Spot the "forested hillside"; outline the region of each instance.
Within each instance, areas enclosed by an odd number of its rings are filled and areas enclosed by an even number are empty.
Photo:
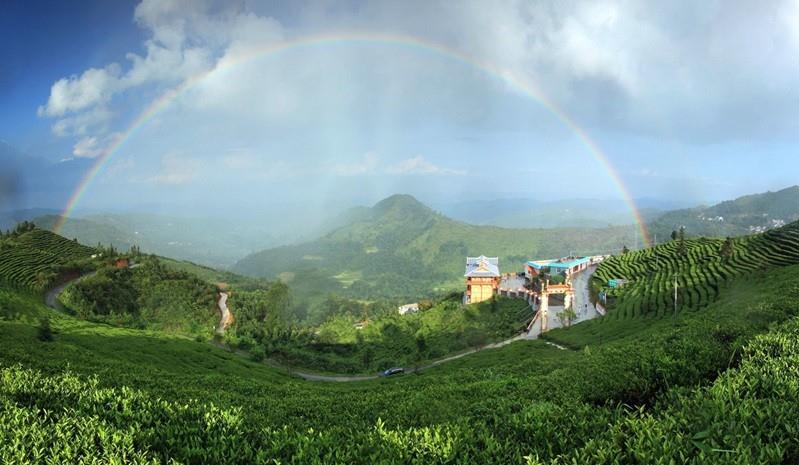
[[[790,223],[799,219],[799,186],[793,186],[779,191],[748,195],[733,200],[725,201],[709,207],[701,207],[671,211],[664,214],[652,222],[650,229],[652,233],[656,233],[661,241],[666,240],[672,231],[685,227],[689,235],[694,236],[719,237],[743,235],[762,231]]]
[[[350,222],[315,241],[272,249],[250,255],[237,263],[233,270],[248,275],[283,279],[301,295],[327,295],[330,291],[361,299],[390,298],[415,299],[461,288],[465,256],[485,254],[499,256],[501,271],[521,271],[525,261],[531,258],[564,256],[571,252],[587,254],[621,249],[624,244],[632,247],[635,241],[633,226],[591,230],[567,229],[510,229],[488,226],[477,226],[455,221],[435,212],[410,196],[396,195],[379,202],[368,211],[359,211]]]

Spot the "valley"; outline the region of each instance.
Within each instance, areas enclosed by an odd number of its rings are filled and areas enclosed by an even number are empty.
[[[128,329],[85,321],[44,308],[39,297],[10,289],[1,290],[0,342],[5,349],[0,356],[0,398],[9,417],[0,424],[0,433],[11,440],[0,451],[5,462],[31,459],[46,439],[49,458],[65,461],[90,456],[156,462],[173,459],[184,462],[265,463],[277,457],[325,464],[334,457],[350,463],[370,463],[368,450],[384,459],[412,463],[446,463],[457,460],[504,462],[519,460],[534,450],[542,461],[593,460],[610,453],[629,458],[656,452],[663,454],[662,441],[676,434],[698,437],[692,442],[669,446],[664,457],[690,457],[695,463],[712,463],[717,457],[709,448],[734,448],[741,464],[749,462],[769,444],[782,445],[772,453],[783,460],[795,453],[784,425],[799,397],[777,379],[791,372],[786,362],[797,356],[795,319],[799,308],[799,267],[799,256],[779,244],[782,237],[794,237],[797,225],[774,236],[746,239],[764,244],[763,266],[743,277],[732,276],[708,301],[686,300],[675,316],[624,312],[615,318],[604,318],[548,332],[545,338],[580,350],[561,350],[542,341],[518,341],[501,348],[483,351],[395,379],[374,379],[341,385],[298,380],[290,373],[253,362],[204,342],[159,331]],[[751,408],[763,408],[758,399],[775,391],[751,390],[739,381],[757,379],[781,392],[757,425],[766,436],[750,436],[750,441],[729,443],[726,438],[738,436],[754,426]],[[639,428],[635,447],[620,447],[613,435],[632,424],[647,425],[648,437]],[[37,340],[39,320],[46,316],[52,322],[53,343]],[[613,316],[627,298],[639,300],[632,287],[630,296],[621,292],[608,311]],[[67,429],[66,401],[84,420]],[[34,415],[39,408],[54,412],[51,421]],[[94,445],[95,437],[106,437],[101,453]],[[660,250],[664,264],[677,250]],[[696,270],[714,269],[712,256]],[[41,439],[20,441],[22,431]],[[641,258],[632,253],[623,262],[636,263]],[[690,251],[692,257],[703,258],[702,248]],[[613,407],[616,403],[637,407],[633,410]],[[583,433],[561,435],[563,428]],[[493,441],[490,451],[485,448],[486,437]]]
[[[45,1],[4,0],[0,21],[0,465],[798,465],[799,459],[799,136],[799,0],[748,2],[389,0],[328,1],[220,0]]]

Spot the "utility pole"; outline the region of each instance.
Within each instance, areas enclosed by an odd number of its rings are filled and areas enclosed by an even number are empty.
[[[675,275],[674,278],[674,315],[673,322],[676,326],[677,306],[677,289],[678,291],[677,275]]]
[[[659,254],[658,254],[656,249],[657,245],[657,235],[658,234],[654,233],[654,246],[656,257],[656,268],[659,268]]]

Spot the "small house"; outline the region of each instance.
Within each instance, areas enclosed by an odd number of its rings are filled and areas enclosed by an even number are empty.
[[[400,315],[403,315],[417,313],[419,310],[419,304],[417,303],[413,303],[409,304],[403,305],[397,308]]]

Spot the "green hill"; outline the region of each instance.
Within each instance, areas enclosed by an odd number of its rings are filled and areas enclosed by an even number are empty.
[[[157,257],[141,256],[135,258],[137,265],[133,268],[118,269],[111,266],[102,267],[96,273],[68,286],[59,298],[64,305],[83,319],[126,327],[155,329],[170,333],[195,334],[208,338],[212,336],[214,327],[219,324],[219,312],[216,307],[217,290],[215,285],[185,271],[177,270],[165,265]]]
[[[240,222],[214,218],[187,218],[165,215],[128,213],[130,214],[95,214],[80,218],[68,218],[58,233],[69,238],[76,238],[82,243],[90,245],[98,244],[111,245],[120,250],[127,250],[134,244],[146,252],[187,260],[215,267],[229,267],[238,259],[255,250],[286,241],[276,236],[273,229],[263,226],[245,226]],[[32,220],[38,227],[52,231],[58,219],[55,215],[45,215]]]
[[[367,210],[361,209],[351,216],[347,224],[314,241],[271,249],[249,255],[236,264],[232,270],[243,274],[283,279],[301,295],[337,293],[360,299],[389,298],[413,299],[462,288],[462,274],[466,255],[499,255],[501,271],[521,271],[525,261],[531,258],[563,256],[571,252],[582,253],[615,250],[635,242],[633,227],[620,227],[597,230],[563,229],[510,229],[488,226],[475,226],[450,219],[434,211],[407,195],[396,195],[383,200]]]
[[[739,286],[747,293],[726,293],[701,311],[682,313],[674,326],[667,320],[656,321],[633,336],[619,336],[579,352],[558,350],[539,341],[518,342],[502,349],[480,353],[416,375],[357,383],[311,383],[293,379],[276,370],[245,360],[208,344],[154,332],[116,328],[52,314],[53,342],[39,341],[36,319],[48,311],[30,297],[0,289],[0,309],[15,308],[17,313],[0,313],[0,460],[5,463],[88,463],[93,460],[122,463],[208,463],[231,464],[288,463],[331,464],[566,463],[794,463],[799,455],[793,427],[799,403],[799,322],[785,320],[799,314],[799,267],[756,272]]]
[[[694,312],[716,303],[721,297],[732,302],[737,298],[745,300],[762,292],[763,273],[767,273],[775,283],[785,281],[789,290],[793,285],[790,280],[776,279],[786,267],[796,268],[799,263],[799,221],[789,225],[759,234],[726,240],[703,238],[685,240],[684,247],[676,240],[651,248],[612,257],[601,264],[593,275],[592,284],[594,296],[603,291],[607,296],[608,315],[601,319],[583,323],[567,331],[557,330],[546,333],[546,338],[577,349],[613,337],[638,335],[657,322],[668,322],[684,311]],[[748,315],[749,322],[768,320],[773,309],[762,307]],[[609,288],[608,281],[612,279],[626,279],[629,283],[617,288]],[[677,309],[674,304],[675,280],[677,285]],[[781,293],[777,285],[770,292]]]
[[[9,234],[0,236],[0,280],[7,285],[42,293],[48,287],[70,275],[79,274],[96,266],[92,259],[92,255],[97,253],[96,250],[47,231],[35,228],[32,223],[19,223],[16,229]]]
[[[799,220],[799,186],[793,186],[779,191],[748,195],[707,207],[677,210],[663,214],[650,224],[650,232],[657,233],[660,240],[666,240],[671,232],[684,226],[689,235],[715,237],[736,236],[759,232]]]
[[[613,257],[602,264],[594,275],[594,284],[606,291],[614,302],[610,306],[613,317],[623,318],[635,315],[651,315],[664,316],[673,310],[674,281],[677,285],[677,304],[696,308],[706,305],[718,296],[720,287],[731,278],[769,267],[799,264],[799,221],[781,228],[770,230],[763,234],[730,239],[727,245],[729,251],[725,254],[725,240],[704,238],[685,240],[684,250],[680,251],[680,240],[674,240],[656,247]],[[611,279],[623,279],[631,281],[620,289],[608,289],[607,282]]]
[[[35,228],[32,223],[21,223],[12,234],[0,236],[0,284],[30,292],[40,294],[58,284],[85,275],[83,278],[68,285],[59,296],[59,302],[69,311],[83,319],[126,327],[155,329],[172,333],[200,335],[209,338],[219,321],[219,312],[216,307],[217,283],[223,283],[243,292],[270,288],[270,283],[204,267],[190,263],[150,256],[126,253],[121,255],[109,248],[98,249],[85,246],[45,230]],[[120,256],[132,258],[137,263],[134,267],[117,269],[113,261]]]

